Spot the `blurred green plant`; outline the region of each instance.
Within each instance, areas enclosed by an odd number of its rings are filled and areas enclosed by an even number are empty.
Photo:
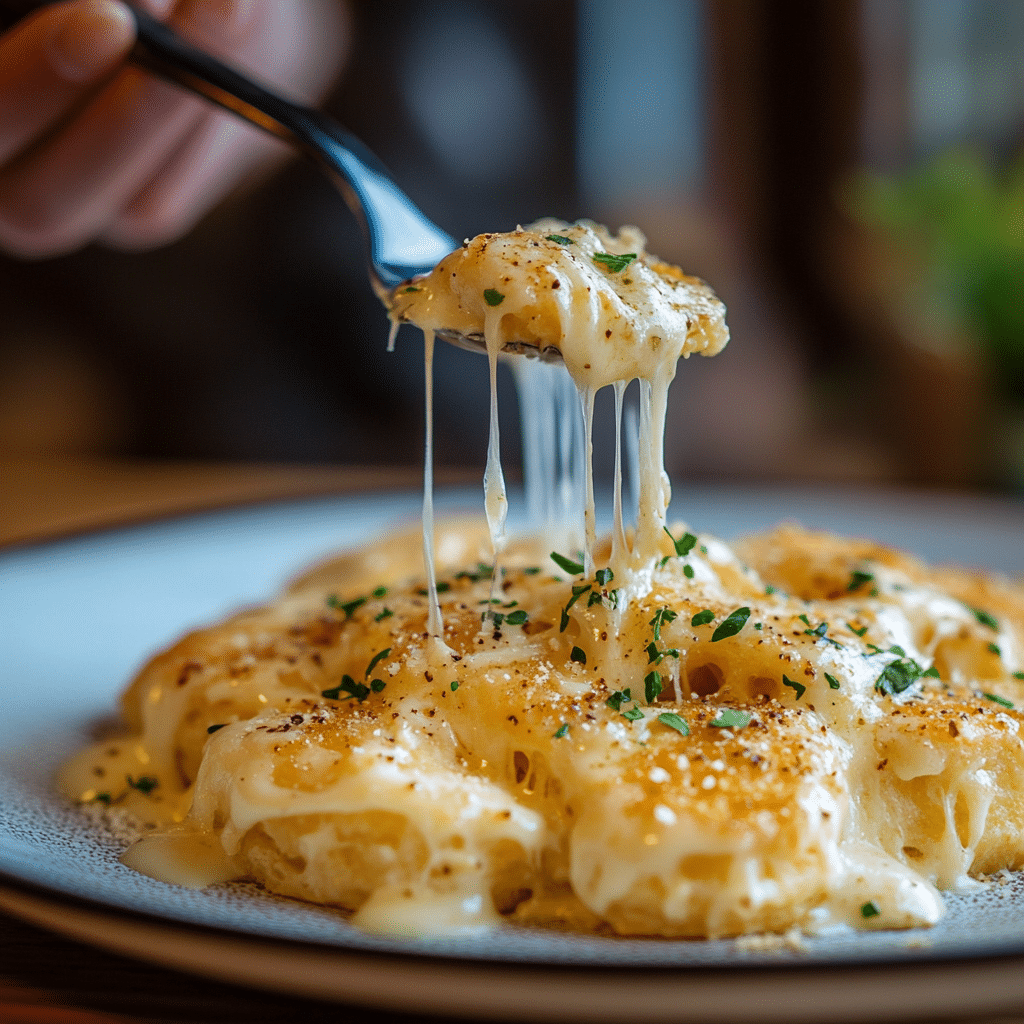
[[[998,168],[977,152],[951,149],[924,166],[897,178],[861,172],[846,193],[848,211],[863,224],[886,234],[920,263],[924,286],[938,305],[959,318],[986,348],[996,384],[1008,399],[1024,403],[1024,157],[1007,168]]]

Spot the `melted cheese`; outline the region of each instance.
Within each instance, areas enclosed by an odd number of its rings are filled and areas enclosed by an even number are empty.
[[[503,542],[504,497],[494,428],[483,525],[446,524],[434,536],[429,490],[425,491],[423,564],[415,534],[395,535],[307,572],[273,603],[189,635],[145,666],[124,697],[128,736],[84,751],[62,771],[64,791],[84,801],[102,800],[137,821],[142,836],[124,857],[136,869],[187,886],[245,877],[285,895],[346,908],[367,929],[402,934],[486,928],[503,921],[630,934],[712,936],[837,927],[909,927],[939,920],[942,890],[969,887],[974,873],[1024,866],[1024,679],[1024,592],[990,577],[933,569],[878,545],[788,527],[729,546],[711,536],[688,537],[685,524],[662,530],[668,493],[660,460],[665,394],[679,356],[724,345],[721,307],[703,285],[643,255],[640,236],[552,222],[506,236],[483,236],[450,256],[393,310],[425,328],[428,393],[433,329],[483,332],[492,366],[508,340],[560,348],[581,400],[575,410],[555,367],[516,369],[537,433],[526,443],[529,504],[566,539],[589,534],[583,572],[571,575],[550,560],[551,534]],[[615,386],[619,420],[624,383],[642,380],[640,521],[635,534],[623,529],[617,457],[615,529],[604,542],[593,538],[593,489],[581,471],[595,387]],[[638,258],[612,273],[592,255],[630,251]],[[571,520],[587,504],[586,529]],[[491,307],[486,288],[505,296]]]

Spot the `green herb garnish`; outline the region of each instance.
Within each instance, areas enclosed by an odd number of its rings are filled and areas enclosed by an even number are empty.
[[[575,244],[574,240],[564,235],[553,234],[546,236],[546,240],[555,242],[561,245],[566,245]]]
[[[993,643],[988,643],[987,649],[990,653],[994,654],[999,657],[1001,657],[1001,648],[997,644]]]
[[[660,673],[656,671],[649,672],[644,680],[645,688],[645,696],[647,705],[653,704],[663,690],[662,678]]]
[[[379,678],[376,678],[371,681],[370,686],[371,690],[375,693],[380,693],[386,686],[386,682]]]
[[[840,689],[841,684],[837,678],[826,672],[824,675],[830,688],[836,690]]]
[[[569,727],[568,723],[562,723],[559,728],[553,736],[553,738],[559,739],[563,738],[567,735],[569,731]]]
[[[402,290],[405,293],[411,293],[418,292],[422,289],[414,286],[408,286]]]
[[[699,626],[707,624],[713,621],[715,617],[714,612],[709,609],[704,609],[693,616],[691,620],[691,626]]]
[[[485,300],[489,306],[495,307],[501,304],[504,300],[505,296],[501,293],[494,289],[488,288],[490,289],[485,289],[483,293]]]
[[[505,620],[508,624],[515,625],[522,625],[528,620],[528,614],[524,609],[519,609],[506,615]]]
[[[585,569],[583,564],[572,560],[556,552],[551,552],[550,557],[561,569],[570,575],[580,575],[584,573]]]
[[[783,678],[783,685],[790,688],[796,692],[796,700],[800,700],[806,691],[806,686],[796,681],[789,679],[784,673]]]
[[[385,597],[387,595],[388,591],[387,587],[381,586],[372,591],[371,597],[378,599]]]
[[[712,635],[711,642],[717,642],[735,635],[739,633],[747,621],[751,613],[750,608],[742,607],[733,611],[716,629]]]
[[[159,786],[159,782],[156,777],[148,776],[142,776],[136,779],[129,775],[125,777],[129,787],[137,790],[145,795],[149,795],[153,790]]]
[[[609,568],[596,570],[595,576],[597,583],[603,587],[610,583],[614,578],[613,570]]]
[[[389,656],[391,652],[391,647],[382,650],[373,656],[366,669],[364,677],[369,677],[373,670],[380,661]]]
[[[341,699],[342,691],[349,696],[344,699],[354,697],[361,703],[370,693],[369,688],[361,683],[356,682],[351,676],[345,674],[337,687],[321,691],[321,695],[326,698],[336,700]]]
[[[671,712],[666,712],[658,715],[657,721],[679,732],[685,736],[690,735],[690,730],[687,722],[678,715]]]
[[[924,673],[920,666],[913,659],[903,658],[887,665],[878,678],[874,685],[876,691],[883,694],[892,695],[903,692],[919,680]]]
[[[880,909],[874,901],[868,901],[862,905],[860,909],[862,917],[865,919],[880,915]]]
[[[847,591],[851,592],[857,589],[861,586],[874,580],[874,574],[865,572],[858,570],[853,570],[847,586]]]
[[[731,708],[721,708],[714,719],[708,725],[718,728],[741,728],[747,726],[750,722],[752,716],[746,712]]]
[[[1007,708],[1013,709],[1014,705],[1013,702],[999,695],[990,693],[983,693],[983,696],[988,700]]]
[[[458,690],[460,685],[459,681],[451,681],[450,688],[451,692],[454,692]]]
[[[642,710],[638,707],[634,707],[622,713],[622,716],[628,720],[635,721],[642,719],[644,716]]]
[[[374,617],[374,622],[378,623],[394,615],[394,612],[385,606],[380,613]]]
[[[348,602],[340,602],[336,595],[332,595],[327,598],[327,604],[332,608],[343,612],[347,621],[356,610],[369,600],[365,597],[360,597]]]
[[[211,725],[207,729],[207,733],[212,734],[216,732],[225,727],[226,723],[220,723]]]
[[[693,566],[687,563],[683,567],[683,573],[685,577],[689,579],[693,579],[695,574]]]
[[[570,661],[585,666],[587,662],[587,657],[585,652],[578,646],[574,646],[570,653]]]
[[[608,253],[596,253],[591,257],[595,263],[600,263],[606,266],[610,272],[617,273],[623,271],[627,266],[637,258],[637,253],[629,253],[620,255]]]
[[[561,614],[559,631],[564,632],[569,623],[570,619],[567,611],[563,608],[561,610]]]
[[[991,614],[984,610],[972,607],[971,610],[979,623],[994,630],[998,630],[999,626],[998,622]]]
[[[926,677],[939,679],[940,675],[939,671],[936,666],[933,665],[926,670],[922,673],[922,677]]]
[[[847,622],[846,625],[853,633],[859,637],[863,638],[869,628],[866,626],[860,628],[854,627],[851,623]]]
[[[626,688],[625,690],[613,692],[606,700],[606,705],[616,711],[620,711],[622,703],[627,703],[632,701],[630,688]]]
[[[655,643],[660,643],[661,639],[660,633],[663,625],[674,621],[677,617],[677,613],[666,606],[656,610],[655,614],[648,624],[652,626]]]
[[[667,527],[663,527],[664,531],[671,539],[677,556],[684,557],[690,553],[697,541],[697,537],[688,532],[677,540],[670,532]]]

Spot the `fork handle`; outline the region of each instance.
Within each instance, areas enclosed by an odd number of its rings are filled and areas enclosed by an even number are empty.
[[[370,249],[371,279],[378,292],[390,290],[412,275],[411,270],[429,269],[456,246],[455,242],[430,222],[395,184],[388,170],[372,151],[330,117],[313,108],[291,102],[184,40],[175,31],[128,3],[136,24],[136,42],[129,57],[134,63],[234,113],[258,127],[289,142],[315,160],[339,188],[347,204],[366,235]],[[0,0],[0,27],[8,27],[45,4],[49,0]],[[410,238],[418,241],[411,254],[423,266],[410,268]]]

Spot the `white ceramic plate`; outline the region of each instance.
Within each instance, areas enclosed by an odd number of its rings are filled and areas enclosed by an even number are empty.
[[[1019,879],[972,897],[949,897],[946,920],[930,931],[872,933],[805,941],[803,949],[751,950],[729,941],[685,942],[591,938],[509,929],[485,936],[398,940],[360,934],[332,911],[270,896],[249,885],[221,885],[198,893],[152,881],[120,865],[118,845],[99,834],[51,789],[52,774],[60,760],[82,745],[92,724],[112,713],[119,690],[149,653],[188,629],[246,603],[266,598],[302,565],[334,548],[362,541],[385,524],[416,515],[418,495],[296,501],[179,519],[0,552],[0,695],[0,907],[58,931],[124,953],[231,981],[396,1009],[554,1020],[813,1020],[827,1008],[833,1021],[1024,1010],[1024,886]],[[1008,502],[852,492],[697,489],[681,494],[674,510],[694,527],[730,536],[787,518],[892,542],[934,560],[955,561],[1024,574],[1024,506]],[[443,496],[441,507],[477,507],[476,491]]]

